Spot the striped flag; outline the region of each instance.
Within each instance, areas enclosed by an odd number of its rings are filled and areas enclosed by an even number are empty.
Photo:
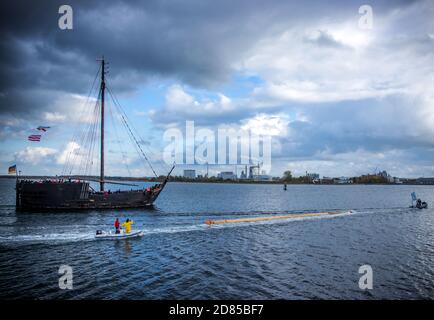
[[[10,166],[8,169],[8,174],[16,173],[16,165],[12,165],[14,166]]]
[[[29,137],[28,135],[28,140],[30,141],[34,141],[39,142],[41,138],[41,135],[30,135]]]
[[[40,126],[36,128],[38,129],[37,130],[45,132],[49,129],[51,128],[48,126]]]

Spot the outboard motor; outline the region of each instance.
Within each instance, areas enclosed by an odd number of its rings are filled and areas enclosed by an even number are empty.
[[[426,209],[428,206],[426,202],[422,202],[421,199],[418,199],[416,203],[416,208],[421,209]]]

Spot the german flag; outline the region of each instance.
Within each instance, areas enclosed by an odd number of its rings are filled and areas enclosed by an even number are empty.
[[[12,165],[14,166],[10,166],[8,169],[8,174],[11,174],[16,173],[16,165]]]

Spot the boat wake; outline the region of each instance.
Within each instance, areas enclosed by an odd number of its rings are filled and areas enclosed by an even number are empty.
[[[30,244],[35,243],[58,242],[63,242],[78,241],[89,240],[94,238],[94,234],[86,233],[50,233],[52,234],[36,235],[18,235],[4,236],[0,236],[0,244],[17,243],[21,243]]]
[[[354,215],[359,212],[347,211],[340,213],[336,213],[331,215],[311,216],[299,216],[288,219],[249,222],[231,223],[220,224],[211,226],[206,224],[204,219],[202,222],[195,221],[191,223],[186,222],[185,224],[162,227],[153,227],[143,226],[137,229],[142,231],[144,238],[148,235],[163,234],[169,234],[185,232],[198,232],[213,229],[235,228],[262,225],[287,224],[292,222],[296,222],[308,220],[329,219]],[[94,230],[87,228],[86,232],[81,231],[67,232],[59,232],[43,234],[24,234],[18,235],[0,236],[0,245],[16,244],[17,245],[40,244],[46,243],[51,244],[86,241],[92,241],[96,239]],[[248,215],[252,218],[264,217],[264,214],[260,215]],[[231,216],[225,216],[226,219],[237,217],[236,214]],[[97,229],[104,229],[102,227]]]
[[[163,234],[169,234],[187,232],[205,232],[209,230],[232,228],[249,227],[265,225],[281,225],[305,221],[341,218],[351,216],[365,214],[387,214],[404,213],[408,211],[408,208],[390,209],[383,209],[351,210],[336,212],[332,214],[314,213],[288,213],[282,218],[281,213],[262,213],[246,214],[245,212],[240,220],[240,214],[236,213],[225,215],[220,215],[218,221],[224,221],[224,223],[210,224],[206,224],[207,219],[217,218],[214,214],[202,216],[199,221],[197,215],[193,221],[183,221],[183,224],[169,225],[161,227],[151,226],[147,224],[138,225],[137,230],[142,231],[144,238],[148,235]],[[93,226],[73,226],[74,231],[66,230],[43,234],[48,229],[44,228],[37,230],[38,234],[25,234],[0,236],[0,245],[4,245],[53,244],[86,241],[91,241],[95,240],[95,231],[100,229],[103,230],[108,226],[92,225]]]

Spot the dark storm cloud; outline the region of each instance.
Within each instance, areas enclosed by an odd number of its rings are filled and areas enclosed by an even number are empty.
[[[2,32],[1,42],[0,86],[2,111],[29,111],[28,99],[32,102],[32,109],[44,108],[47,102],[45,97],[51,94],[53,99],[58,92],[85,93],[97,68],[95,59],[103,54],[110,62],[109,68],[113,83],[120,91],[133,89],[151,75],[170,77],[198,86],[210,86],[222,81],[229,76],[231,65],[242,53],[242,49],[257,37],[258,27],[267,25],[270,18],[276,14],[276,8],[259,3],[241,2],[237,4],[196,1],[128,1],[69,1],[74,11],[74,31],[64,31],[57,28],[58,10],[63,1],[47,1],[31,2],[18,1],[2,3],[0,25]],[[31,98],[26,97],[31,90]]]
[[[74,10],[74,30],[64,31],[58,28],[58,7],[66,2],[53,0],[39,1],[19,1],[5,1],[0,4],[0,112],[33,116],[32,111],[49,108],[49,102],[66,93],[86,94],[97,68],[95,59],[103,54],[110,62],[110,75],[114,86],[120,91],[132,90],[151,76],[169,77],[197,87],[212,87],[220,84],[229,78],[234,64],[241,59],[250,46],[268,34],[280,31],[292,23],[325,16],[334,17],[356,13],[359,3],[346,1],[338,4],[310,1],[301,6],[295,1],[206,1],[196,0],[174,1],[102,1],[68,1]],[[386,2],[378,2],[376,7],[389,6]]]

